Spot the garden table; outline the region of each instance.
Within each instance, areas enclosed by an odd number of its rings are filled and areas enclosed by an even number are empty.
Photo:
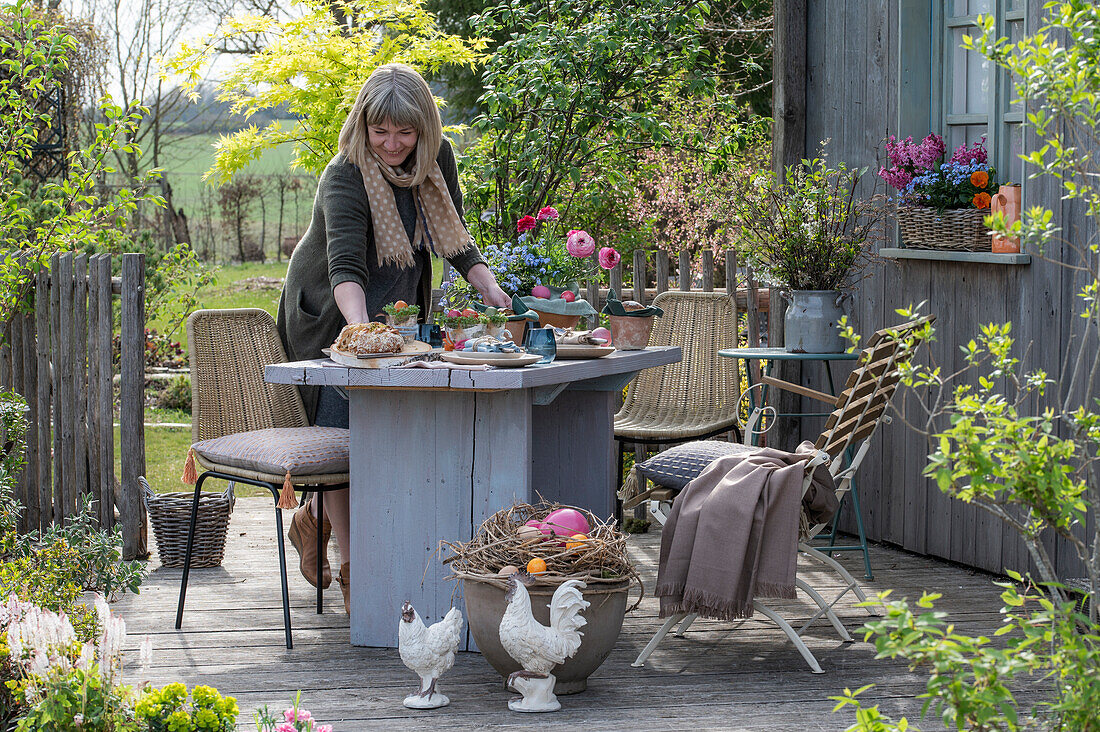
[[[848,353],[803,353],[789,352],[782,348],[734,348],[718,350],[720,356],[746,361],[759,360],[764,362],[764,375],[770,375],[775,362],[781,360],[818,361],[822,363],[826,372],[830,394],[836,395],[835,387],[830,365],[830,361],[855,361],[860,355],[859,351]],[[829,539],[829,551],[862,551],[864,560],[866,580],[873,580],[865,531],[862,520],[857,483],[853,477],[850,491],[856,520],[859,543],[839,546],[835,544],[839,511],[834,519],[830,532],[819,534],[816,539]],[[750,410],[757,406],[753,370],[746,368],[750,405]],[[798,418],[819,416],[826,417],[831,412],[810,412],[806,413],[775,413],[774,418],[785,417]],[[768,386],[764,383],[760,388],[760,405],[766,405]],[[752,442],[757,445],[757,435],[752,435]],[[847,460],[852,458],[850,449],[847,453]]]
[[[639,370],[680,361],[679,347],[656,347],[638,351],[617,351],[600,359],[560,361],[518,369],[499,368],[483,371],[440,369],[360,369],[334,366],[328,359],[268,365],[264,376],[267,382],[345,387],[350,401],[351,643],[358,646],[395,647],[402,601],[410,600],[428,624],[442,618],[453,603],[461,608],[461,597],[445,579],[449,572],[436,555],[440,540],[466,541],[489,515],[518,501],[550,500],[581,506],[602,517],[613,515],[616,475],[613,422],[621,391]],[[474,649],[468,633],[460,648]]]

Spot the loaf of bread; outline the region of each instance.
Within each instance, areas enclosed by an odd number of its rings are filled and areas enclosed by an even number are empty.
[[[397,353],[401,351],[404,345],[404,338],[396,328],[381,323],[371,322],[347,325],[342,329],[333,346],[336,350],[346,353],[358,355],[385,353]]]
[[[639,302],[631,300],[621,302],[622,306],[626,311],[631,312],[644,309],[646,307]]]

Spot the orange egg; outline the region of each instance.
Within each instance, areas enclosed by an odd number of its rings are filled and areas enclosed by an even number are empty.
[[[570,541],[566,543],[566,549],[569,550],[584,547],[589,538],[584,533],[579,533],[571,536]]]
[[[408,303],[403,300],[399,300],[394,303],[394,310],[400,310],[408,307]]]
[[[547,565],[544,559],[536,557],[529,561],[526,566],[526,571],[530,574],[540,574],[547,571]]]

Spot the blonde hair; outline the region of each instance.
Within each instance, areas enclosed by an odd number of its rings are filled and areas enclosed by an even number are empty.
[[[418,139],[415,152],[416,168],[412,185],[419,185],[426,177],[439,152],[442,136],[442,122],[435,100],[426,82],[416,70],[404,64],[393,63],[382,65],[373,71],[361,89],[338,137],[338,151],[345,153],[349,160],[361,168],[374,161],[369,152],[368,126],[389,122],[400,127],[412,127],[418,131]]]

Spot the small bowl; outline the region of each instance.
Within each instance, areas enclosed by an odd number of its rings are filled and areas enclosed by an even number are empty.
[[[452,343],[457,343],[463,340],[480,337],[489,334],[488,326],[482,323],[478,323],[473,325],[465,327],[445,327],[445,331],[448,338]]]

